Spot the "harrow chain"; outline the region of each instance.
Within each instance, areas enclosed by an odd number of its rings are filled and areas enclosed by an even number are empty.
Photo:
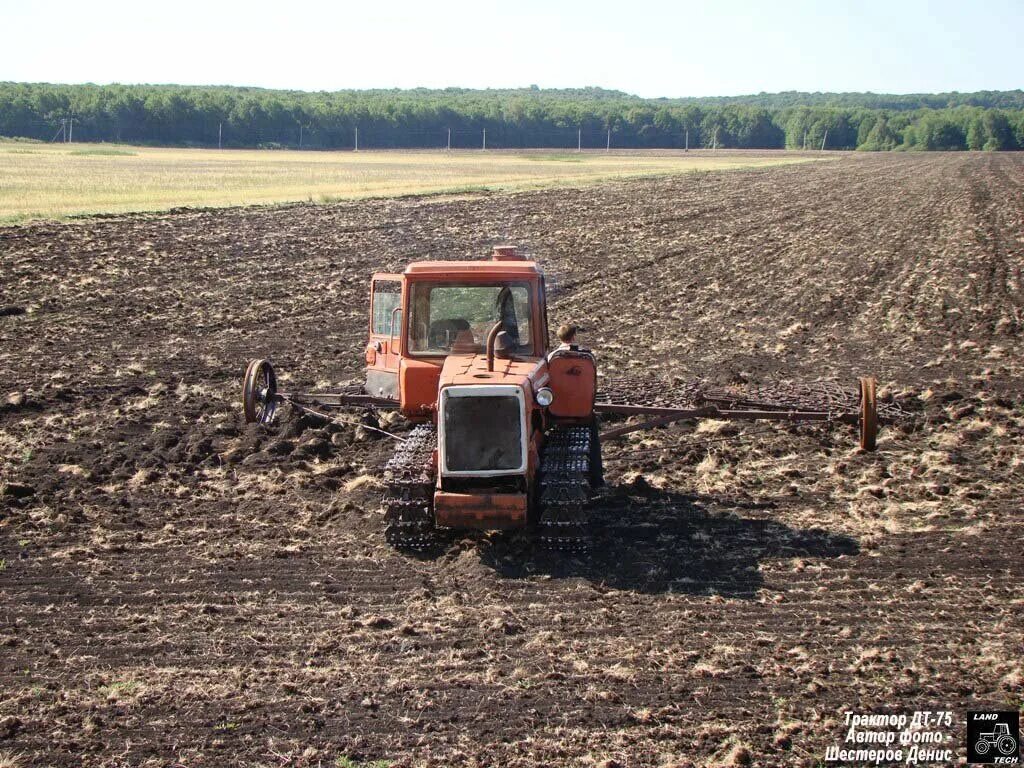
[[[425,550],[435,542],[435,532],[433,510],[434,475],[433,452],[436,445],[436,433],[432,424],[423,424],[414,428],[409,435],[395,450],[385,468],[383,502],[385,517],[385,539],[391,545],[402,550]]]

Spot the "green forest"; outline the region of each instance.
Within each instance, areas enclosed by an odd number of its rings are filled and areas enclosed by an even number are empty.
[[[150,145],[341,149],[362,148],[479,148],[486,148],[575,147],[578,141],[588,148],[681,148],[685,147],[892,150],[1024,150],[1024,91],[898,95],[863,93],[786,93],[714,98],[647,99],[598,88],[558,89],[529,88],[506,90],[431,89],[306,92],[223,86],[25,84],[0,82],[0,136],[55,141],[119,142]]]

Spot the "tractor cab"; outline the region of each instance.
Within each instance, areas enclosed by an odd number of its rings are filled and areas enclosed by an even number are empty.
[[[504,360],[524,362],[543,359],[549,346],[543,273],[534,262],[521,257],[514,246],[498,246],[489,261],[435,261],[413,262],[402,274],[375,274],[372,279],[369,339],[366,349],[366,394],[400,401],[403,413],[412,418],[423,417],[436,402],[442,369],[450,356],[484,356],[490,353]]]
[[[499,279],[476,282],[460,279],[446,282],[419,282],[412,285],[409,305],[408,348],[410,356],[444,356],[452,354],[485,353],[487,336],[495,323],[500,322],[507,339],[506,351],[510,354],[528,356],[534,354],[535,346],[531,333],[533,298],[529,283]]]

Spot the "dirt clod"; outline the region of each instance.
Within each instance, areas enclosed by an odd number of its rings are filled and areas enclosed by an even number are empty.
[[[22,725],[20,718],[8,715],[0,718],[0,740],[12,739],[18,732]]]
[[[14,482],[7,482],[2,487],[2,495],[17,499],[23,499],[35,495],[36,489],[32,486],[24,483]]]

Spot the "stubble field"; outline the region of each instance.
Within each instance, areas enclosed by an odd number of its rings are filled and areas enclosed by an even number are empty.
[[[0,225],[43,219],[57,220],[89,214],[162,211],[183,206],[217,207],[301,201],[318,202],[445,192],[505,191],[591,183],[624,178],[740,168],[763,167],[820,159],[824,153],[699,151],[586,151],[548,150],[358,151],[226,150],[0,141]]]
[[[0,229],[0,367],[9,396],[0,406],[0,755],[12,765],[533,766],[819,765],[828,746],[842,742],[844,711],[950,709],[957,715],[951,746],[960,757],[967,708],[1022,706],[1024,418],[1024,286],[1024,158],[1010,154],[843,156],[835,162],[620,182],[580,189],[130,216]],[[852,429],[707,423],[643,433],[606,451],[609,487],[596,502],[593,552],[576,558],[546,554],[521,535],[453,535],[438,554],[414,559],[390,551],[383,540],[378,477],[392,445],[349,425],[319,427],[288,419],[270,428],[243,426],[237,397],[246,358],[268,355],[293,387],[327,386],[356,379],[365,335],[367,276],[424,257],[479,258],[497,241],[524,244],[549,271],[552,323],[577,320],[606,373],[760,381],[874,374],[915,420],[882,433],[877,454],[858,453]]]

